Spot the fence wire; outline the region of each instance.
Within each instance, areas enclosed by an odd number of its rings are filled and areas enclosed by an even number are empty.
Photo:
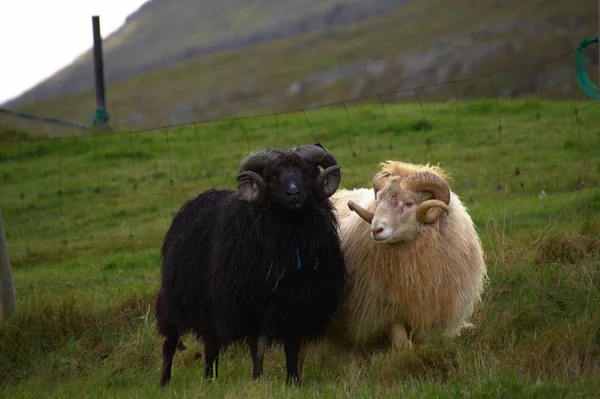
[[[332,151],[343,168],[342,186],[347,188],[369,186],[379,161],[394,159],[440,164],[455,172],[452,188],[478,216],[474,218],[478,229],[486,228],[490,214],[499,215],[492,205],[502,201],[513,203],[513,213],[501,215],[505,226],[562,220],[579,212],[575,207],[598,198],[598,174],[593,163],[600,164],[596,149],[600,147],[600,138],[590,132],[600,120],[597,102],[576,102],[564,108],[549,108],[533,100],[522,103],[523,112],[497,98],[476,104],[458,99],[457,85],[471,80],[490,85],[495,93],[500,93],[493,79],[496,75],[555,61],[570,55],[573,51],[545,60],[463,79],[400,90],[282,112],[218,119],[129,131],[59,137],[2,139],[0,154],[0,205],[3,210],[11,253],[22,266],[44,261],[62,261],[91,255],[97,264],[106,248],[133,245],[156,250],[174,212],[187,200],[208,188],[233,188],[240,160],[253,150],[268,146],[283,147],[319,142]],[[574,151],[555,162],[544,159],[545,136],[559,127],[574,125],[577,136],[564,138],[563,147]],[[455,95],[452,104],[426,104],[426,89],[453,85]],[[414,105],[390,105],[384,99],[399,93],[413,93]],[[476,151],[487,146],[498,151],[487,154],[488,159],[479,159]],[[515,164],[521,150],[528,152],[528,164]],[[528,207],[532,212],[518,212],[518,207]],[[551,174],[542,172],[545,168],[554,170]]]

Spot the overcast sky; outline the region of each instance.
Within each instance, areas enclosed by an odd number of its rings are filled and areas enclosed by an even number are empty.
[[[0,104],[19,95],[67,65],[93,45],[92,26],[91,15],[100,15],[101,33],[104,38],[122,26],[126,18],[148,0],[0,0]]]

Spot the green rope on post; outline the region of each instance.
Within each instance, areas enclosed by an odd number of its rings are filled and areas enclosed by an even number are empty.
[[[109,116],[107,112],[104,108],[98,108],[96,111],[95,118],[94,116],[93,124],[96,126],[103,126],[109,123]]]
[[[3,108],[0,108],[0,113],[5,114],[11,115],[25,119],[43,122],[47,122],[65,126],[73,127],[79,129],[86,130],[88,126],[79,124],[50,117],[44,117],[24,112],[11,110]]]
[[[578,45],[576,49],[577,55],[577,66],[578,82],[580,86],[588,96],[598,99],[600,99],[600,87],[593,83],[590,79],[585,68],[584,58],[583,55],[583,51],[587,46],[591,44],[598,43],[598,37],[585,39]]]
[[[110,119],[107,111],[103,108],[98,108],[94,114],[89,114],[85,116],[85,124],[88,130],[93,130],[96,128],[107,127]]]

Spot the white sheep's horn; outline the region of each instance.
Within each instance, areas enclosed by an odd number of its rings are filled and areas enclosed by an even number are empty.
[[[441,217],[444,212],[448,213],[450,207],[443,201],[435,199],[425,201],[419,205],[416,211],[416,218],[419,222],[424,223],[433,223]],[[435,208],[433,212],[429,213],[428,212],[431,208]]]
[[[363,219],[368,223],[371,223],[373,219],[374,215],[375,214],[365,209],[354,202],[350,200],[349,200],[347,204],[350,209],[355,212]]]

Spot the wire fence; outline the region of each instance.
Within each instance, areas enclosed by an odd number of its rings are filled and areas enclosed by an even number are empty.
[[[599,108],[596,101],[546,102],[535,99],[503,100],[499,95],[487,100],[461,101],[456,95],[456,86],[463,83],[487,85],[498,94],[494,76],[537,66],[569,56],[571,52],[539,62],[436,85],[418,87],[285,112],[203,121],[140,130],[46,138],[22,137],[0,139],[0,206],[3,212],[11,256],[16,267],[93,257],[94,263],[118,251],[149,250],[155,255],[174,212],[186,201],[207,188],[233,188],[240,161],[250,152],[263,147],[290,147],[318,141],[334,153],[342,168],[342,188],[369,187],[381,161],[395,159],[412,162],[440,164],[452,174],[452,188],[466,203],[478,228],[485,229],[490,220],[500,220],[505,229],[540,229],[554,221],[561,221],[581,213],[584,207],[600,207],[600,159]],[[427,103],[428,89],[435,86],[453,87],[455,95],[451,102]],[[414,94],[413,101],[394,105],[398,92]],[[93,281],[108,281],[116,277],[105,277]],[[35,287],[34,281],[23,285]],[[126,279],[144,276],[121,276]]]

